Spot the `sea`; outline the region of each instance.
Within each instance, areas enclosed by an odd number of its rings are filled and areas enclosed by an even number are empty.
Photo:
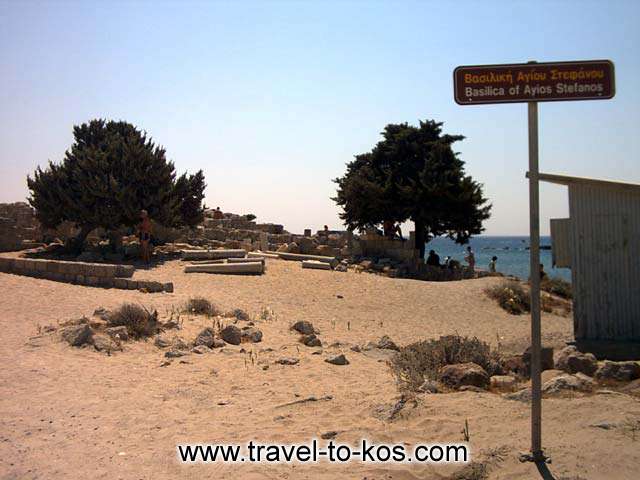
[[[477,268],[486,270],[493,255],[498,257],[496,268],[498,272],[516,276],[523,280],[528,279],[530,270],[529,243],[529,236],[483,236],[471,237],[469,244],[475,253]],[[440,257],[442,263],[447,255],[465,265],[464,258],[467,245],[460,245],[447,238],[439,237],[429,242],[426,246],[425,257],[432,248]],[[558,277],[571,282],[571,270],[564,268],[553,268],[551,249],[540,249],[540,259],[546,273],[552,277]],[[541,247],[550,247],[551,241],[549,236],[541,236],[540,243]]]

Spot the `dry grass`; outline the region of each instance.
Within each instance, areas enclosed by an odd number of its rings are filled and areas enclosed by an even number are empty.
[[[489,345],[474,337],[472,338],[462,337],[458,335],[442,336],[437,340],[427,340],[411,344],[401,348],[389,363],[395,376],[401,391],[417,391],[425,379],[436,380],[440,369],[446,365],[461,363],[473,362],[484,368],[489,375],[499,373],[500,368],[498,354],[492,351]]]
[[[151,312],[140,305],[125,303],[109,314],[107,322],[109,326],[126,326],[129,336],[136,339],[149,337],[154,335],[159,332],[160,328],[157,311]]]
[[[207,299],[203,297],[191,297],[187,302],[184,309],[185,312],[200,315],[214,316],[219,314],[219,312],[215,305]]]
[[[524,289],[520,283],[512,280],[508,280],[498,285],[485,289],[485,293],[490,297],[497,301],[501,308],[512,314],[517,315],[530,311],[530,297],[529,292]]]
[[[542,290],[565,299],[572,299],[572,288],[570,283],[558,277],[545,277],[541,282],[541,290]]]

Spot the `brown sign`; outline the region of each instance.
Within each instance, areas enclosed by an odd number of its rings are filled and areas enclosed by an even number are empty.
[[[526,102],[611,99],[615,94],[614,65],[608,60],[559,62],[472,66],[459,66],[454,71],[454,96],[457,103],[463,105]]]

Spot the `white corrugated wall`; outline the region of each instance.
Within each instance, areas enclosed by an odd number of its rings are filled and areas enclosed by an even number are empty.
[[[640,340],[640,194],[629,189],[577,184],[569,184],[569,199],[571,226],[573,230],[572,269],[572,279],[574,294],[574,329],[576,339],[603,340]]]

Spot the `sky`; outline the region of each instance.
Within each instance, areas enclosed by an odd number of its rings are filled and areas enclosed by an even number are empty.
[[[371,150],[386,124],[433,119],[444,123],[444,132],[467,137],[456,146],[469,174],[482,185],[493,206],[492,216],[485,224],[487,235],[524,235],[528,233],[527,138],[527,104],[460,106],[453,101],[452,71],[460,65],[603,59],[612,59],[616,69],[616,96],[613,100],[540,103],[540,171],[640,183],[640,28],[640,1],[454,1],[427,2],[379,1],[91,2],[41,2],[0,0],[0,202],[23,201],[28,195],[26,176],[49,161],[60,162],[72,142],[72,126],[97,118],[126,120],[141,128],[166,149],[178,172],[205,170],[207,206],[238,213],[255,213],[259,221],[281,223],[290,231],[341,227],[332,179],[342,175],[354,155]],[[567,187],[541,184],[541,233],[549,233],[549,219],[568,216]]]

